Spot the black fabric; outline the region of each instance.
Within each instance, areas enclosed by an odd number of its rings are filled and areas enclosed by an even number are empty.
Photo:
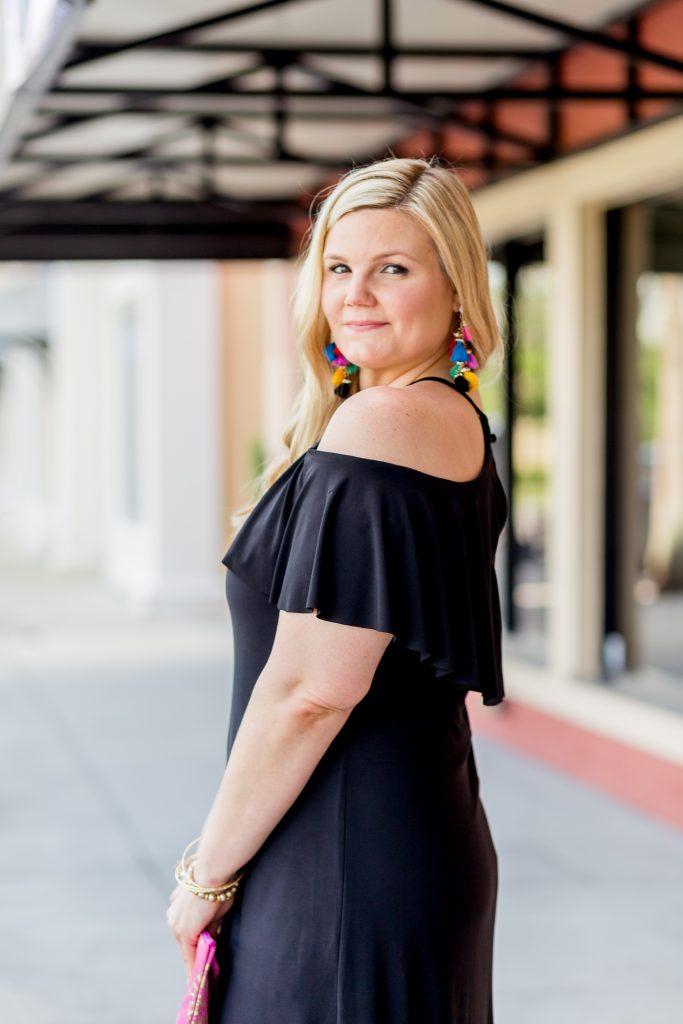
[[[488,441],[484,466],[477,479],[462,485],[390,463],[310,449],[285,471],[254,508],[225,555],[226,589],[234,636],[234,675],[228,746],[229,754],[253,687],[271,651],[280,609],[302,611],[316,607],[323,618],[390,631],[395,635],[377,669],[369,693],[354,708],[295,801],[249,863],[245,877],[219,936],[220,990],[212,1011],[212,1024],[492,1024],[492,956],[498,879],[497,856],[481,799],[465,698],[468,689],[479,689],[486,703],[498,703],[504,694],[500,665],[500,621],[492,559],[507,507]]]
[[[485,427],[485,457],[481,473],[472,480],[460,483],[388,462],[311,448],[285,471],[260,501],[223,558],[223,564],[260,591],[280,610],[302,612],[316,608],[321,618],[393,633],[399,646],[413,650],[439,677],[448,676],[464,687],[481,692],[484,704],[498,704],[504,696],[501,656],[501,615],[494,561],[498,539],[507,516],[507,500],[496,470],[486,418],[475,405]]]

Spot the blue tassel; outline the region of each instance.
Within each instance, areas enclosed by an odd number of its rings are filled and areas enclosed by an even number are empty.
[[[467,362],[469,355],[464,345],[461,341],[458,341],[454,347],[450,358],[452,362]]]

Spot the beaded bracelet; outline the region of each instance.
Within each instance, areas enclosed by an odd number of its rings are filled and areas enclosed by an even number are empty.
[[[180,861],[176,866],[175,873],[175,879],[180,886],[198,897],[211,902],[224,902],[231,898],[235,893],[244,874],[244,870],[219,886],[202,886],[197,883],[194,877],[194,871],[197,855],[194,854],[188,857],[188,852],[192,846],[199,842],[202,837],[197,837],[185,848]]]

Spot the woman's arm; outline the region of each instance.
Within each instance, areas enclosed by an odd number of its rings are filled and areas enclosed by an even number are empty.
[[[313,614],[281,612],[271,655],[256,683],[235,738],[223,779],[202,831],[195,873],[197,880],[208,885],[220,884],[252,857],[301,792],[327,748],[347,720],[353,707],[368,691],[377,666],[393,634],[326,621]]]
[[[253,856],[302,791],[311,774],[355,706],[367,693],[380,660],[393,634],[322,620],[314,613],[280,612],[270,656],[255,684],[232,747],[225,772],[203,828],[195,866],[196,881],[213,887],[234,874]],[[189,973],[192,966],[197,939],[202,929],[228,911],[232,903],[212,904],[180,889],[175,889],[167,916]]]

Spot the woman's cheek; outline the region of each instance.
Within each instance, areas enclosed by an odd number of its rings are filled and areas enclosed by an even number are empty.
[[[321,292],[321,304],[324,314],[328,316],[341,306],[342,302],[342,290],[337,282],[329,282],[329,280],[323,284]]]

